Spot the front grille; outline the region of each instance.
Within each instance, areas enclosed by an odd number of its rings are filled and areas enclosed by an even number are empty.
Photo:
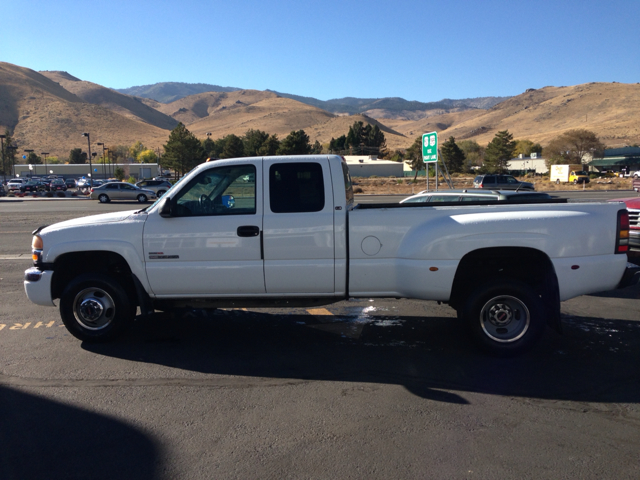
[[[640,228],[640,210],[638,210],[628,209],[629,215],[630,228],[631,227]]]

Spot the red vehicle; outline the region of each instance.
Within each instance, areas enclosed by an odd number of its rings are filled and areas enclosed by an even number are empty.
[[[634,197],[632,198],[627,198],[612,200],[610,201],[620,202],[624,202],[629,213],[629,250],[636,255],[640,255],[640,197]],[[638,181],[640,184],[640,179]]]

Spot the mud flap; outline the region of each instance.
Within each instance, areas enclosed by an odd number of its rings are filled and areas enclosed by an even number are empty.
[[[548,270],[545,276],[542,297],[545,308],[546,319],[549,326],[559,334],[563,334],[560,309],[559,285],[554,270]]]

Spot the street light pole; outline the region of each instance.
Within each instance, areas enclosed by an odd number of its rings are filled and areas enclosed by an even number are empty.
[[[81,134],[83,135],[82,136],[86,137],[88,141],[88,156],[90,164],[90,173],[94,172],[93,171],[92,165],[92,161],[90,145],[90,134],[86,132]],[[90,175],[89,178],[89,185],[91,189],[93,185],[92,175]]]
[[[15,173],[15,161],[14,154],[15,156],[15,150],[19,147],[15,146],[8,145],[6,148],[7,151],[12,150],[14,151],[12,154],[11,158],[12,160],[12,178],[14,177]]]
[[[102,146],[102,151],[103,149],[102,156],[103,174],[104,179],[106,180],[105,165],[105,147],[103,142],[101,142],[97,143],[98,146]]]
[[[32,177],[34,174],[35,176],[37,172],[36,167],[37,169],[35,162],[34,164]],[[29,154],[33,152],[35,151],[32,149],[25,149],[24,152]],[[29,155],[27,157],[27,162],[29,159]]]
[[[49,152],[41,152],[41,155],[44,155],[45,171],[45,176],[46,176],[48,172],[47,163],[47,157],[49,154]]]
[[[2,153],[2,159],[3,179],[3,184],[6,184],[6,179],[5,160],[4,146],[3,143],[5,137],[6,139],[6,135],[0,135],[0,149]]]

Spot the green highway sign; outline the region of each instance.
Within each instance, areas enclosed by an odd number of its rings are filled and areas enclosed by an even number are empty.
[[[432,132],[423,134],[422,139],[422,147],[423,163],[433,163],[437,162],[438,156],[438,149],[437,132]]]

